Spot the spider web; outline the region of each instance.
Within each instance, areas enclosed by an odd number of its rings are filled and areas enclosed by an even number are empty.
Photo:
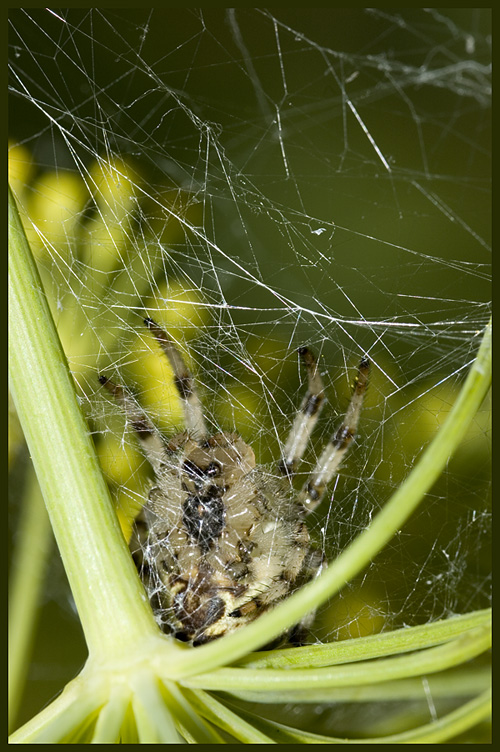
[[[134,388],[140,402],[167,436],[182,430],[182,413],[163,361],[142,320],[149,314],[167,328],[191,364],[211,429],[238,431],[265,465],[276,462],[307,384],[296,350],[306,344],[317,353],[328,400],[298,473],[299,487],[346,409],[359,358],[367,353],[372,363],[372,377],[355,444],[308,527],[329,560],[342,550],[367,524],[403,480],[450,410],[476,351],[482,330],[490,315],[490,19],[488,10],[286,9],[93,10],[17,9],[10,14],[12,181],[19,204],[32,223],[29,233],[68,358],[107,475],[114,489],[124,528],[148,492],[148,469],[117,407],[103,396],[96,377],[101,372]],[[413,518],[372,565],[319,614],[313,639],[334,639],[433,620],[489,604],[489,412],[484,405],[462,446]]]

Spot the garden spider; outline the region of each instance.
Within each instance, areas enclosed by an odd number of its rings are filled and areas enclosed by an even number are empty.
[[[155,483],[138,518],[135,558],[160,627],[180,639],[198,645],[233,631],[271,608],[318,572],[322,565],[322,555],[312,546],[305,518],[320,502],[327,486],[337,471],[355,435],[369,378],[370,363],[365,357],[360,362],[353,392],[343,423],[334,433],[300,493],[294,491],[290,480],[303,454],[324,403],[324,388],[315,357],[307,347],[301,347],[298,352],[307,370],[308,387],[287,439],[277,473],[272,474],[256,464],[254,452],[237,433],[208,433],[194,381],[178,349],[168,334],[149,317],[145,322],[171,364],[178,393],[183,405],[186,431],[168,440],[163,438],[127,389],[100,375],[99,380],[115,398],[139,438],[145,456],[155,472]]]

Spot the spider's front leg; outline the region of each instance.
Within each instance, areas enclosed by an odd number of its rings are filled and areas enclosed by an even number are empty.
[[[160,433],[140,406],[127,388],[116,384],[105,376],[100,374],[98,380],[116,400],[136,434],[140,442],[144,455],[155,471],[158,472],[165,454],[166,448]]]
[[[202,407],[193,378],[183,359],[182,355],[173,341],[166,331],[149,317],[143,321],[154,335],[163,352],[168,359],[174,373],[174,382],[183,406],[186,429],[191,437],[198,440],[206,438],[208,434],[204,419]]]
[[[307,513],[313,511],[319,504],[329,483],[337,471],[356,434],[357,428],[366,391],[369,383],[370,363],[367,358],[363,358],[359,365],[352,396],[342,424],[335,432],[320,456],[315,467],[304,486],[299,498]]]
[[[281,473],[289,477],[293,475],[298,463],[303,455],[312,432],[315,426],[324,403],[325,398],[323,382],[319,373],[316,359],[312,352],[306,347],[301,347],[298,351],[301,358],[307,369],[308,379],[308,389],[295,418],[284,448],[282,458],[278,468]]]

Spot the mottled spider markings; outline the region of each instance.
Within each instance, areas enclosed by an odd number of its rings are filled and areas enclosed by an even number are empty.
[[[166,332],[151,319],[145,319],[146,324],[171,364],[178,393],[183,405],[186,431],[168,440],[163,437],[127,389],[114,383],[104,376],[98,378],[120,405],[140,441],[144,454],[154,469],[156,481],[137,520],[137,536],[131,546],[159,624],[163,630],[195,645],[203,643],[233,631],[272,607],[317,573],[323,563],[323,556],[312,545],[304,518],[318,505],[354,438],[369,378],[369,361],[364,357],[360,363],[352,397],[342,425],[334,433],[300,493],[294,492],[291,479],[303,455],[325,400],[324,387],[313,353],[306,347],[298,349],[308,375],[308,388],[285,444],[277,474],[256,465],[254,451],[235,433],[208,433],[195,383],[178,348]]]

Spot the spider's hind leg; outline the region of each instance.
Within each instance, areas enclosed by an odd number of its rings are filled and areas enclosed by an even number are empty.
[[[320,456],[300,495],[300,500],[307,513],[313,511],[319,504],[324,494],[326,487],[337,471],[356,434],[357,428],[365,394],[369,383],[370,363],[367,358],[363,358],[360,362],[352,396],[342,424],[335,432]]]

